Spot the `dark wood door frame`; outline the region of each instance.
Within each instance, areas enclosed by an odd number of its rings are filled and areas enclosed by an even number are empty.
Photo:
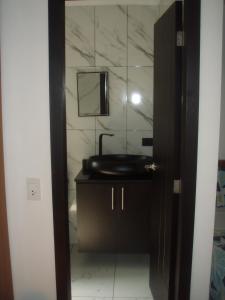
[[[64,0],[49,0],[49,78],[50,100],[50,123],[51,145],[52,184],[53,209],[54,229],[55,253],[56,287],[57,285],[57,300],[71,300],[70,264],[69,239],[68,210],[68,204],[67,197],[68,193],[67,182],[67,162],[66,139],[66,122],[65,99],[65,4]]]
[[[65,87],[65,4],[64,0],[49,0],[49,72],[50,94],[50,110],[51,144],[52,182],[55,251],[56,278],[57,290],[57,300],[71,300],[70,275],[69,235],[68,220],[67,183],[66,142]],[[194,223],[196,180],[197,158],[198,120],[199,92],[199,70],[200,48],[200,0],[184,0],[184,29],[185,45],[183,51],[183,109],[182,118],[181,165],[182,192],[180,202],[180,212],[179,233],[181,237],[181,241],[177,257],[177,273],[176,283],[178,299],[187,300],[190,298],[190,290]]]
[[[2,122],[2,112],[1,89],[1,75],[0,78],[0,246],[0,299],[14,300],[13,293],[13,287],[12,280],[11,265],[9,245],[8,229],[7,214],[6,204],[5,191],[4,165],[3,145]]]

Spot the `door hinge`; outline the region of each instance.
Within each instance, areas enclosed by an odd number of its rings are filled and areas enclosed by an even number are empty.
[[[181,194],[181,180],[179,179],[175,179],[173,183],[173,190],[174,194]]]
[[[184,45],[184,31],[177,31],[177,47],[183,47]]]

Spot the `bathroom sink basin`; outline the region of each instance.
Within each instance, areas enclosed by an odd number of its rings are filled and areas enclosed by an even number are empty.
[[[88,159],[83,161],[83,168],[85,172],[92,174],[99,174],[110,175],[121,176],[142,175],[149,174],[144,166],[152,162],[152,158],[149,156],[140,155],[118,154],[113,154],[115,155],[110,155],[92,156]]]

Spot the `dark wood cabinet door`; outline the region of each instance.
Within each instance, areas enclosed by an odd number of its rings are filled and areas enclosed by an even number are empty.
[[[150,285],[155,300],[172,300],[176,299],[174,294],[175,286],[174,280],[177,236],[176,231],[177,207],[177,199],[173,192],[173,187],[174,179],[179,178],[180,140],[180,130],[181,124],[180,120],[181,112],[181,51],[182,47],[177,47],[177,32],[181,30],[182,26],[182,2],[176,1],[160,19],[155,24],[154,43],[154,155],[153,153],[154,162],[159,165],[159,170],[153,175],[154,196],[152,204],[151,225],[152,238],[150,260]]]
[[[90,252],[115,252],[115,231],[117,216],[116,189],[112,184],[101,183],[97,184],[77,184],[77,217],[78,239],[78,243],[79,251]]]
[[[130,183],[122,185],[122,183],[118,188],[117,198],[118,204],[118,211],[117,234],[117,252],[134,253],[149,253],[150,239],[150,214],[151,192],[151,182],[148,183]]]

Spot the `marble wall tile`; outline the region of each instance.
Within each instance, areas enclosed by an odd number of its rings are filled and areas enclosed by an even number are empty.
[[[152,156],[153,152],[153,147],[151,146],[142,146],[142,138],[153,138],[153,133],[150,131],[142,131],[138,130],[136,131],[127,131],[127,152],[128,154],[145,155]]]
[[[68,173],[69,189],[75,189],[75,184],[74,179],[81,169],[82,167],[82,159],[87,158],[92,155],[95,155],[95,131],[93,130],[68,130],[67,133],[67,159]]]
[[[94,7],[66,7],[66,53],[66,66],[90,66],[95,65],[94,42]]]
[[[158,6],[128,6],[128,66],[153,66],[154,56],[154,24],[157,18],[158,14]]]
[[[73,212],[69,211],[69,238],[70,244],[77,244],[77,221],[76,214]]]
[[[66,70],[66,119],[67,129],[87,129],[91,130],[95,129],[95,121],[96,121],[95,117],[79,117],[78,114],[78,109],[77,88],[77,79],[76,75],[78,71],[87,71],[94,70],[94,68],[83,68],[67,67]]]
[[[70,244],[76,244],[77,242],[77,220],[76,203],[76,191],[74,190],[69,190],[68,194],[69,218],[69,236]]]
[[[156,13],[159,8],[135,6],[113,6],[83,7],[66,7],[66,99],[68,164],[69,196],[69,208],[75,204],[75,187],[74,178],[82,167],[82,160],[98,152],[98,134],[107,132],[114,133],[115,137],[104,137],[103,142],[103,153],[108,154],[124,153],[152,155],[152,147],[141,147],[142,137],[152,137],[153,112],[153,26],[156,19]],[[110,116],[100,117],[78,117],[77,82],[76,75],[78,71],[82,72],[89,71],[109,71],[109,102]],[[76,243],[76,214],[71,208],[69,212],[70,230],[70,243]],[[133,93],[139,93],[142,97],[142,101],[139,106],[131,103]],[[133,66],[144,66],[138,68]]]
[[[127,66],[127,6],[117,6],[97,6],[95,9],[95,34],[96,38],[95,47],[95,57],[97,66]]]
[[[161,17],[166,11],[176,0],[160,0],[159,9],[159,17]]]
[[[102,150],[103,148],[103,154],[122,154],[126,153],[126,138],[125,131],[109,131],[107,133],[111,133],[115,135],[113,137],[109,137],[107,136],[103,137],[103,145]],[[99,135],[102,133],[106,133],[106,132],[107,131],[96,130],[96,154],[100,153],[99,152]]]
[[[109,116],[101,116],[96,118],[96,129],[108,131],[109,130],[122,130],[126,125],[125,121],[126,113],[125,109],[127,96],[127,69],[124,67],[109,67],[104,69],[108,72],[109,84]]]
[[[144,130],[152,130],[153,124],[153,67],[136,67],[138,68],[128,67],[128,91],[127,114],[127,130],[137,130],[135,129]],[[135,103],[139,101],[141,103]]]
[[[73,190],[69,190],[68,193],[68,207],[70,211],[75,211],[76,213],[76,191],[75,189]]]

